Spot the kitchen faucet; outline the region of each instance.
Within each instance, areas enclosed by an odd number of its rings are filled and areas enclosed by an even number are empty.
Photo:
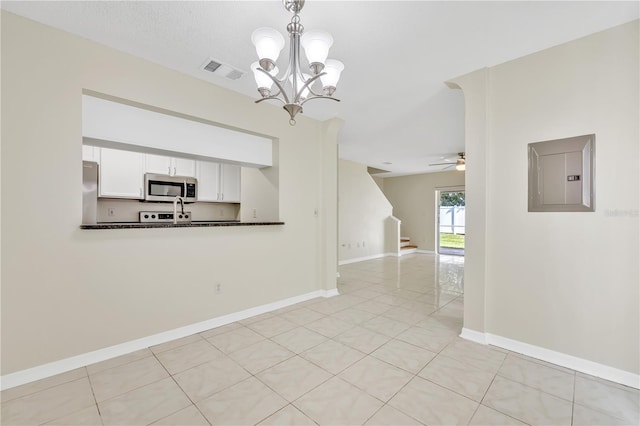
[[[173,223],[175,224],[179,223],[177,221],[177,204],[179,200],[181,207],[181,214],[184,215],[184,204],[183,199],[181,196],[177,196],[174,198],[173,205]]]

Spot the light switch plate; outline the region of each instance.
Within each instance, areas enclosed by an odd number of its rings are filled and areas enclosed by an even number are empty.
[[[528,144],[528,166],[529,170],[528,197],[528,212],[595,212],[595,188],[594,184],[595,164],[595,134],[586,135],[561,139],[532,143]]]

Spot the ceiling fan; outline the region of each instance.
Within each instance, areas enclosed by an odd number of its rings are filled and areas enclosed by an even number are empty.
[[[466,166],[465,153],[466,152],[461,152],[457,153],[458,157],[455,163],[451,162],[452,161],[441,163],[433,163],[428,165],[431,166],[447,165],[448,167],[443,168],[442,170],[445,170],[451,167],[455,166],[456,170],[460,171],[464,171]]]

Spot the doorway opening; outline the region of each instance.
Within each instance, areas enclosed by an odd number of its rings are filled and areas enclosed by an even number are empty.
[[[436,196],[438,201],[437,214],[438,221],[437,226],[437,244],[439,254],[455,255],[464,256],[465,240],[465,193],[464,189],[441,190],[436,190]]]

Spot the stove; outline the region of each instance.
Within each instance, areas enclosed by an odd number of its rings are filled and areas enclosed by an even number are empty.
[[[139,221],[142,223],[174,223],[174,216],[173,212],[162,211],[158,212],[148,211],[140,211],[139,214]],[[190,223],[192,217],[191,212],[184,212],[184,214],[177,212],[177,223]]]

